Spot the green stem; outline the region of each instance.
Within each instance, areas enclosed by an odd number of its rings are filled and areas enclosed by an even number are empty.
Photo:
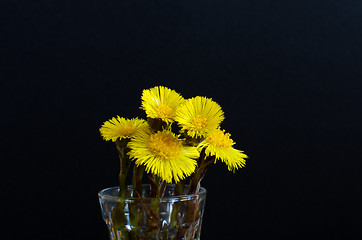
[[[130,210],[130,221],[132,226],[134,226],[135,227],[131,229],[130,235],[134,237],[131,239],[138,239],[136,238],[139,234],[139,231],[140,221],[142,221],[144,212],[143,211],[141,206],[142,196],[142,179],[145,167],[144,165],[134,165],[133,170],[132,184],[133,196],[135,198],[139,198],[139,200],[134,200],[136,201],[128,203]]]
[[[171,215],[171,219],[170,224],[171,228],[176,227],[178,223],[179,218],[180,202],[177,202],[177,201],[173,203],[172,211]],[[183,194],[184,189],[186,181],[186,179],[183,179],[175,184],[174,195],[174,196],[178,196]]]
[[[120,197],[125,197],[127,193],[127,175],[129,171],[131,163],[131,162],[127,154],[129,150],[127,147],[128,140],[124,139],[120,140],[117,140],[116,143],[117,150],[119,154],[120,162],[119,182],[120,190]]]
[[[180,224],[179,220],[181,219],[179,219],[180,207],[181,203],[176,201],[175,201],[172,206],[172,210],[170,223],[170,227],[172,228],[176,228],[176,227],[177,226],[178,226],[179,229],[180,225],[179,227],[178,225]]]
[[[119,184],[120,189],[119,193],[119,197],[126,197],[127,195],[127,181],[126,183],[128,173],[130,168],[130,162],[131,162],[127,154],[128,151],[127,144],[129,140],[123,139],[121,140],[117,140],[116,143],[116,147],[119,155],[120,161]],[[125,228],[125,214],[124,210],[125,206],[125,202],[123,201],[119,201],[121,202],[117,202],[116,206],[112,209],[111,215],[113,227],[116,231],[120,231],[123,233],[121,234],[126,234],[125,239],[128,239],[127,235],[127,231]]]
[[[194,194],[199,192],[200,183],[203,178],[205,174],[207,169],[213,164],[215,160],[215,156],[210,156],[206,157],[204,149],[200,154],[200,158],[198,160],[198,166],[195,171],[191,176],[190,181],[190,185],[189,194]],[[178,231],[178,236],[180,237],[184,236],[188,226],[194,227],[195,222],[199,219],[199,199],[195,198],[186,202],[184,216],[182,226]]]
[[[145,239],[149,239],[149,235],[150,236],[156,234],[156,232],[160,230],[159,227],[160,218],[159,213],[159,205],[160,201],[159,197],[160,187],[160,180],[161,178],[155,174],[153,174],[149,177],[150,187],[150,198],[152,198],[150,204],[149,208],[147,212],[148,224],[148,226],[146,230],[146,234],[148,237]]]
[[[215,160],[215,156],[209,156],[205,158],[205,154],[204,151],[202,151],[198,162],[198,166],[193,174],[191,175],[190,180],[190,186],[188,195],[189,194],[193,194],[198,192],[200,187],[200,183],[203,178],[205,174],[207,169],[213,164]]]
[[[151,188],[150,191],[150,197],[153,198],[157,198],[159,197],[160,185],[160,177],[155,174],[152,174],[152,177],[149,177],[150,187]]]
[[[174,196],[182,195],[183,193],[186,181],[186,179],[184,179],[180,181],[175,184]]]
[[[161,186],[160,184],[159,197],[162,198],[164,196],[167,184],[167,182],[166,181],[162,181]]]
[[[143,165],[134,165],[133,172],[132,183],[133,193],[133,197],[143,196],[142,195],[142,179],[145,168],[145,166]]]

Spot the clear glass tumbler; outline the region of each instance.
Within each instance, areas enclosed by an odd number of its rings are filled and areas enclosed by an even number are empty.
[[[166,186],[164,196],[160,198],[150,198],[150,192],[151,188],[149,184],[142,185],[142,192],[141,196],[134,197],[131,184],[127,189],[128,197],[119,197],[120,194],[119,187],[113,187],[102,190],[98,193],[103,218],[107,225],[109,230],[111,240],[138,240],[142,239],[147,240],[200,240],[202,219],[206,197],[206,190],[201,187],[198,193],[188,195],[186,194],[174,196],[175,186],[171,184]],[[188,186],[185,186],[184,193],[188,193]]]

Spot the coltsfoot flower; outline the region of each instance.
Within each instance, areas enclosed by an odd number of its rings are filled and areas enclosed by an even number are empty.
[[[187,100],[177,109],[176,114],[176,120],[182,128],[180,132],[186,132],[191,138],[206,137],[207,133],[219,127],[220,123],[224,120],[224,113],[221,108],[219,104],[215,102],[210,98],[202,97],[198,96]]]
[[[127,146],[131,149],[129,153],[130,157],[135,159],[135,164],[138,165],[142,164],[146,167],[146,171],[157,175],[170,184],[173,180],[177,182],[192,174],[195,170],[197,164],[195,159],[200,155],[196,147],[184,146],[182,140],[178,138],[178,136],[168,130],[158,131],[154,133],[149,130],[141,132],[140,134],[131,139]]]
[[[160,119],[168,124],[173,122],[176,116],[176,110],[178,106],[184,102],[184,98],[177,92],[166,87],[158,86],[153,88],[144,90],[143,91],[141,99],[142,101],[142,105],[141,109],[145,110],[147,117],[156,119]]]
[[[120,139],[130,138],[134,136],[135,134],[141,130],[145,130],[148,129],[148,125],[146,121],[142,119],[135,118],[131,119],[126,119],[122,117],[117,116],[103,123],[103,124],[100,129],[101,136],[107,141],[112,140],[114,143],[117,139],[122,140]]]
[[[199,150],[204,148],[206,156],[215,156],[215,161],[220,160],[227,165],[229,171],[235,171],[235,169],[241,168],[245,166],[246,161],[244,159],[249,157],[241,151],[233,148],[233,145],[236,143],[229,137],[232,136],[228,133],[225,133],[225,130],[215,129],[209,133],[205,140],[198,145]]]

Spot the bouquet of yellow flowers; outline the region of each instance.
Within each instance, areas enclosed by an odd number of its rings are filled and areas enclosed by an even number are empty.
[[[175,91],[163,86],[157,86],[150,89],[143,90],[141,107],[147,115],[147,120],[136,118],[128,119],[117,116],[105,122],[99,130],[104,140],[115,142],[120,158],[119,189],[119,197],[127,197],[142,198],[142,178],[147,171],[151,190],[149,197],[163,198],[167,185],[175,183],[174,196],[185,194],[185,183],[188,187],[187,194],[199,193],[200,183],[209,167],[218,161],[225,163],[230,171],[234,171],[245,166],[245,160],[247,156],[244,152],[233,147],[235,142],[230,138],[230,134],[221,129],[220,124],[225,119],[221,106],[210,98],[198,96],[189,99],[185,99]],[[127,178],[133,166],[132,185],[132,192],[127,186]],[[152,208],[156,208],[154,203]]]

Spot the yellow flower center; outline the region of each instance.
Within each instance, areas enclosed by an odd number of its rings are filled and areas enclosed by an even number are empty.
[[[178,156],[182,153],[183,149],[181,141],[176,137],[172,135],[172,133],[164,131],[163,132],[159,131],[158,132],[150,136],[150,138],[148,142],[148,147],[153,154],[162,158],[166,160],[171,160]]]
[[[200,115],[197,115],[196,117],[191,120],[191,124],[197,128],[195,129],[201,129],[206,127],[207,125],[207,118],[204,117]]]
[[[135,130],[135,129],[132,123],[127,123],[123,125],[119,130],[119,134],[121,135],[125,135],[127,137],[131,137],[132,134],[133,136],[133,134]]]
[[[169,117],[171,116],[173,112],[172,108],[165,104],[161,103],[162,104],[157,105],[154,110],[155,110],[156,114],[161,118],[165,117]]]
[[[224,131],[219,130],[209,134],[207,138],[207,142],[212,145],[219,148],[230,148],[233,144],[233,140],[229,137],[232,136],[228,133],[224,133]]]

